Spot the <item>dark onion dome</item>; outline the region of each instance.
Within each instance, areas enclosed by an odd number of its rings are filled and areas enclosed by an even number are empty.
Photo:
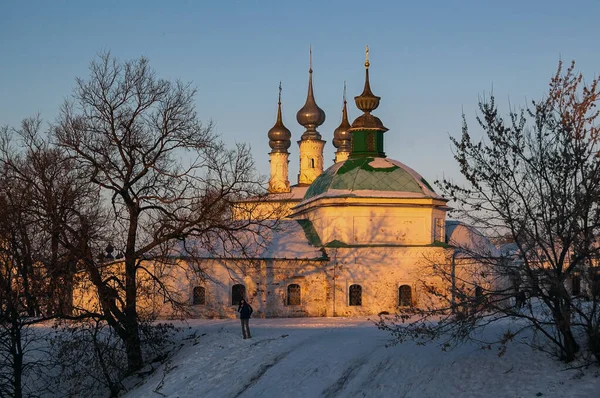
[[[326,117],[325,113],[316,103],[313,92],[312,75],[313,72],[312,67],[312,51],[311,49],[310,54],[309,81],[307,98],[305,104],[297,113],[297,119],[298,123],[306,128],[306,130],[301,137],[303,139],[321,139],[321,135],[316,130],[316,128],[324,123]]]
[[[373,157],[362,157],[354,159],[350,159],[334,164],[321,174],[309,187],[304,197],[304,201],[318,197],[377,197],[400,198],[429,198],[442,199],[425,179],[411,168],[398,161],[387,158]]]
[[[344,86],[344,97],[343,104],[342,119],[341,123],[334,131],[334,136],[333,143],[334,147],[338,149],[338,152],[351,152],[351,134],[349,130],[351,126],[348,120],[347,107],[347,103],[345,93],[345,84]]]
[[[368,58],[368,47],[367,45],[365,67],[366,73],[364,89],[361,95],[355,97],[355,102],[357,107],[364,112],[364,114],[356,118],[352,124],[352,129],[388,131],[388,130],[383,124],[380,119],[370,114],[374,110],[379,106],[380,98],[372,93],[369,80],[369,68],[370,64]]]
[[[281,100],[281,84],[280,82],[279,91],[279,97],[278,104],[277,119],[275,125],[268,131],[269,145],[272,149],[271,153],[288,153],[287,149],[291,146],[291,134],[290,130],[286,128],[282,121]]]

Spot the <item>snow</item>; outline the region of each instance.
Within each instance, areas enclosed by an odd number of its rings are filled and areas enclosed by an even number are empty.
[[[290,199],[292,199],[301,200],[305,195],[309,187],[307,186],[292,186],[291,189],[291,195]]]
[[[301,226],[297,221],[285,220],[280,220],[278,224],[278,229],[273,231],[266,248],[260,255],[263,258],[290,259],[312,259],[321,258],[323,255],[319,247],[312,246],[308,240],[304,231]]]
[[[364,318],[287,318],[283,319],[251,319],[250,324],[253,337],[246,340],[242,339],[239,320],[192,320],[177,324],[184,329],[180,335],[182,346],[169,360],[138,386],[124,395],[129,398],[159,396],[178,397],[428,397],[599,397],[600,379],[597,368],[588,368],[583,371],[571,369],[544,354],[517,343],[510,345],[506,353],[499,358],[495,350],[483,350],[468,344],[451,351],[442,351],[435,345],[421,346],[411,343],[387,347],[390,335],[377,329],[372,322]]]
[[[212,250],[205,250],[206,242],[189,239],[186,243],[182,243],[171,251],[171,257],[183,257],[188,256],[190,251],[198,258],[245,258],[304,259],[315,259],[322,258],[323,254],[318,247],[313,246],[309,241],[301,225],[296,220],[267,220],[258,225],[252,225],[249,230],[240,230],[235,235],[235,242],[242,242],[243,249],[238,245],[232,244],[232,240],[222,241],[214,240]]]
[[[446,229],[447,243],[468,253],[484,256],[491,256],[496,257],[500,255],[501,251],[496,248],[489,240],[488,238],[474,227],[460,221],[450,220],[446,220]]]
[[[343,197],[387,198],[405,199],[424,198],[429,198],[434,196],[416,192],[394,191],[368,190],[330,189],[329,189],[327,191],[319,195],[312,197],[301,204],[305,204],[320,198]]]
[[[368,163],[368,165],[374,168],[390,168],[394,167],[394,164],[390,162],[385,158],[376,157],[372,161]]]
[[[304,196],[309,187],[310,186],[302,186],[294,185],[290,187],[290,192],[286,193],[270,193],[266,195],[248,198],[245,201],[251,202],[256,201],[264,202],[275,201],[300,201]]]

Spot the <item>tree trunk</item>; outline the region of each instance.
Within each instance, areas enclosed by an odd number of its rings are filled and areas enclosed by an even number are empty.
[[[11,347],[13,378],[13,393],[15,398],[21,398],[23,394],[22,391],[23,356],[21,341],[21,327],[18,314],[13,307],[11,313],[11,339],[12,337]]]
[[[125,328],[127,332],[127,337],[124,341],[128,360],[128,369],[129,373],[137,371],[143,366],[143,362],[139,332],[139,327],[137,309],[137,286],[136,275],[137,267],[135,251],[136,243],[139,212],[135,204],[130,207],[130,216],[126,250],[125,251],[125,285],[126,295],[124,312],[125,314]]]
[[[72,268],[70,261],[62,265],[63,267],[63,273],[60,286],[58,290],[59,308],[60,314],[65,315],[72,315],[73,311],[73,283],[74,275],[71,268]]]
[[[567,348],[565,354],[565,362],[569,362],[575,359],[575,355],[579,350],[579,346],[574,337],[570,328],[570,327],[565,329],[564,333],[565,347]]]
[[[49,314],[60,314],[60,285],[61,287],[60,276],[62,275],[61,264],[59,264],[58,257],[59,244],[58,235],[55,231],[54,225],[53,227],[50,240],[51,258],[49,267],[50,281]]]
[[[128,373],[133,373],[143,367],[143,360],[141,348],[141,343],[139,333],[139,327],[137,318],[137,314],[134,315],[126,314],[127,321],[126,330],[127,336],[124,341],[127,356],[128,366]]]
[[[563,360],[566,362],[570,362],[574,360],[576,354],[579,350],[579,346],[575,339],[571,329],[570,314],[568,305],[564,304],[559,300],[555,300],[554,305],[555,303],[554,317],[562,342]]]

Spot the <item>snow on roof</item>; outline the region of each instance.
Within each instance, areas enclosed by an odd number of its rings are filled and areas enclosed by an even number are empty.
[[[301,201],[303,198],[309,186],[291,186],[290,189],[291,192],[287,193],[270,193],[245,199],[243,201],[253,202],[258,201],[264,202],[277,201]]]
[[[388,162],[386,158],[377,157],[368,163],[369,166],[373,168],[389,168],[393,166]]]
[[[200,258],[241,258],[264,259],[320,259],[325,256],[320,249],[321,243],[310,221],[304,220],[299,221],[291,220],[269,220],[258,225],[253,225],[249,229],[237,232],[231,238],[220,238],[215,236],[210,243],[197,241],[188,241],[184,244],[180,244],[177,248],[172,251],[172,255],[178,257],[184,257],[193,255]]]
[[[474,227],[460,221],[448,220],[446,223],[446,236],[448,244],[468,252],[482,256],[498,256],[499,252],[489,239]]]
[[[387,191],[369,190],[362,190],[338,189],[330,189],[317,197],[319,198],[338,197],[374,198],[406,198],[410,199],[417,198],[423,198],[424,194],[413,192]]]
[[[291,189],[291,195],[290,199],[293,199],[302,200],[305,194],[309,187],[310,186],[292,186]]]
[[[519,251],[519,249],[516,243],[512,242],[508,243],[506,243],[500,246],[499,249],[500,254],[504,256],[511,256],[516,255]]]

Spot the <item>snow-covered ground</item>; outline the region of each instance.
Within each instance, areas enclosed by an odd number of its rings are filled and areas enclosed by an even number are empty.
[[[364,318],[297,318],[293,319],[252,319],[250,323],[253,337],[246,340],[242,340],[239,320],[192,320],[179,325],[185,328],[181,349],[139,386],[131,390],[126,397],[424,397],[600,397],[600,376],[597,368],[581,371],[568,369],[545,354],[515,343],[511,345],[504,356],[498,357],[495,350],[482,350],[473,345],[466,345],[445,353],[436,346],[418,346],[412,343],[386,347],[390,337]]]

